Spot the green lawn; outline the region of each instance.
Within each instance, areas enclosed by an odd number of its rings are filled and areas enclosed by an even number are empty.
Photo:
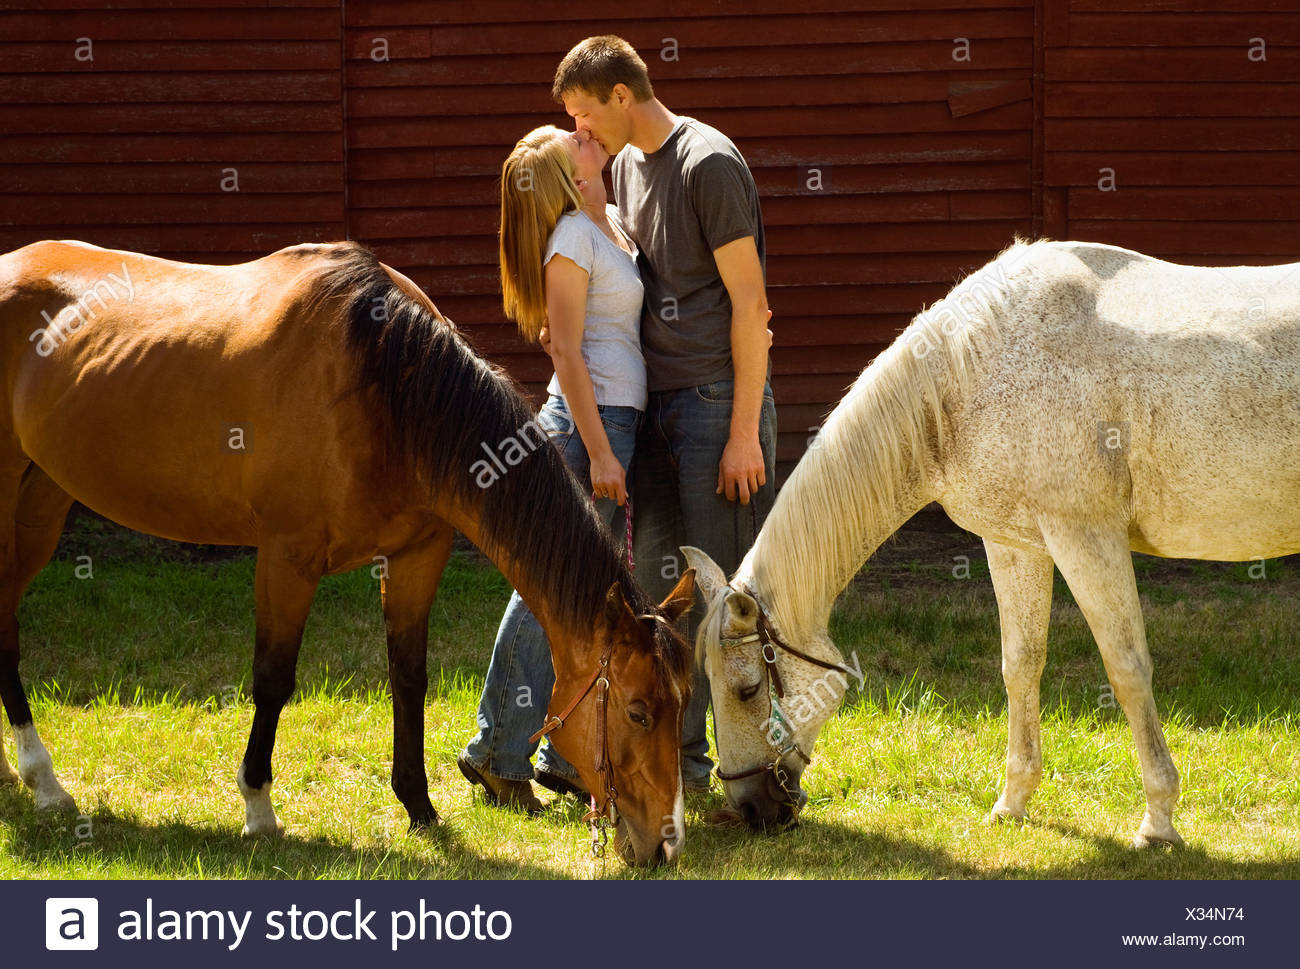
[[[1059,586],[1043,692],[1045,777],[1025,827],[984,823],[1000,785],[1006,733],[995,604],[977,540],[965,535],[912,533],[886,547],[840,602],[831,630],[845,653],[859,652],[867,680],[825,728],[804,782],[811,798],[800,829],[769,838],[704,823],[703,815],[722,803],[718,793],[688,801],[688,841],[683,863],[672,872],[635,873],[613,859],[603,868],[589,857],[581,810],[570,800],[536,821],[494,809],[472,796],[453,759],[472,731],[475,701],[508,586],[477,554],[455,554],[434,606],[427,753],[433,800],[446,822],[433,835],[407,835],[404,812],[389,789],[391,727],[377,582],[364,570],[324,582],[307,628],[296,697],[281,719],[273,797],[288,834],[283,840],[250,842],[241,839],[242,803],[233,781],[251,720],[252,559],[186,553],[82,519],[23,601],[24,671],[40,729],[61,779],[85,813],[80,819],[37,815],[26,791],[0,788],[0,877],[154,877],[443,878],[550,877],[1252,878],[1300,877],[1300,606],[1300,576],[1291,561],[1268,562],[1262,579],[1247,566],[1137,561],[1156,673],[1156,694],[1184,789],[1176,819],[1188,848],[1138,852],[1126,847],[1144,808],[1134,747],[1120,712],[1113,707],[1093,641],[1063,586]],[[953,578],[951,561],[960,553],[972,558],[970,579]],[[92,557],[93,578],[75,576],[81,554]]]

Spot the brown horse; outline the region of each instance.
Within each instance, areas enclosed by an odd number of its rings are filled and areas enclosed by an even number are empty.
[[[436,823],[424,766],[423,738],[428,614],[457,529],[496,562],[548,631],[556,672],[553,710],[586,693],[553,739],[590,791],[617,798],[618,844],[625,857],[644,863],[676,857],[684,838],[679,754],[681,714],[689,688],[690,652],[671,627],[694,599],[691,572],[659,607],[645,598],[579,484],[537,430],[531,410],[508,378],[481,360],[415,285],[356,244],[298,245],[237,266],[192,265],[73,242],[46,241],[0,256],[0,371],[8,404],[0,414],[0,692],[15,734],[17,774],[34,792],[37,808],[71,807],[35,730],[19,675],[18,602],[31,579],[51,558],[73,499],[127,527],[178,541],[257,546],[253,724],[237,782],[246,802],[246,835],[280,830],[270,799],[272,751],[279,714],[292,693],[304,623],[320,577],[380,563],[394,716],[393,787],[415,828]],[[0,779],[17,780],[0,742]]]

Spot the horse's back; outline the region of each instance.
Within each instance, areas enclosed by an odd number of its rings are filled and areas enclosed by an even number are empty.
[[[326,490],[318,469],[326,461],[342,472],[335,410],[353,379],[342,353],[343,330],[313,302],[316,286],[355,245],[294,246],[250,262],[227,266],[191,264],[70,242],[44,242],[11,253],[0,261],[0,357],[10,397],[2,417],[23,455],[39,464],[60,486],[100,513],[141,530],[192,541],[256,544],[258,520],[278,510],[265,507],[269,495],[299,494],[280,512],[291,515],[303,489]],[[350,441],[348,454],[364,454],[365,441]]]
[[[1127,521],[1136,549],[1176,557],[1246,559],[1300,550],[1300,348],[1300,265],[1216,268],[1178,265],[1112,246],[1059,242],[1033,244],[1020,254],[1028,270],[1006,304],[1000,353],[992,356],[959,417],[963,432],[952,470],[953,502],[973,507],[989,505],[988,495],[999,488],[1033,496],[1030,503],[1006,494],[1006,515],[1020,514],[1027,533],[1040,515]]]

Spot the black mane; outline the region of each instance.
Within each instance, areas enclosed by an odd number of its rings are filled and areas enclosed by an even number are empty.
[[[403,292],[366,247],[351,243],[337,249],[318,295],[345,299],[347,342],[356,362],[360,387],[375,386],[385,406],[382,420],[392,457],[411,468],[429,487],[448,490],[463,507],[478,511],[484,553],[495,559],[507,554],[529,575],[540,578],[541,591],[557,620],[571,630],[587,628],[602,608],[609,586],[618,583],[630,608],[639,616],[657,610],[635,581],[609,531],[584,490],[553,447],[537,443],[534,430],[527,455],[485,488],[476,483],[473,467],[509,436],[522,440],[520,430],[537,418],[512,378],[474,353],[456,329]],[[650,646],[666,675],[681,680],[689,666],[689,651],[658,622],[651,622]]]

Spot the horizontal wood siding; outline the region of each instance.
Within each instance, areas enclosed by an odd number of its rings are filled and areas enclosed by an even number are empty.
[[[225,263],[242,261],[297,242],[339,239],[346,235],[342,102],[342,20],[337,0],[226,0],[105,3],[73,0],[8,3],[0,23],[0,251],[45,238],[70,238],[194,261]],[[93,61],[76,58],[88,37]]]
[[[1293,227],[1300,218],[1300,23],[1293,0],[1073,0],[1048,4],[1045,92],[1045,234],[1110,243],[1185,262],[1217,265],[1284,262],[1300,259],[1300,236]]]
[[[756,175],[767,230],[769,299],[774,313],[774,383],[781,429],[778,457],[784,472],[803,451],[812,429],[858,373],[922,306],[1031,227],[1032,65],[1034,19],[1032,2],[975,0],[819,2],[676,2],[637,4],[615,19],[573,19],[574,9],[512,0],[466,4],[453,0],[380,0],[346,6],[348,161],[351,232],[419,282],[480,348],[535,390],[551,373],[548,359],[522,344],[501,316],[496,262],[497,180],[501,164],[518,137],[539,124],[571,124],[549,95],[549,81],[561,56],[583,36],[611,31],[627,38],[646,59],[657,94],[671,109],[714,125],[734,139]],[[958,37],[969,40],[969,60],[954,59]],[[821,170],[823,191],[809,190],[810,169]]]

